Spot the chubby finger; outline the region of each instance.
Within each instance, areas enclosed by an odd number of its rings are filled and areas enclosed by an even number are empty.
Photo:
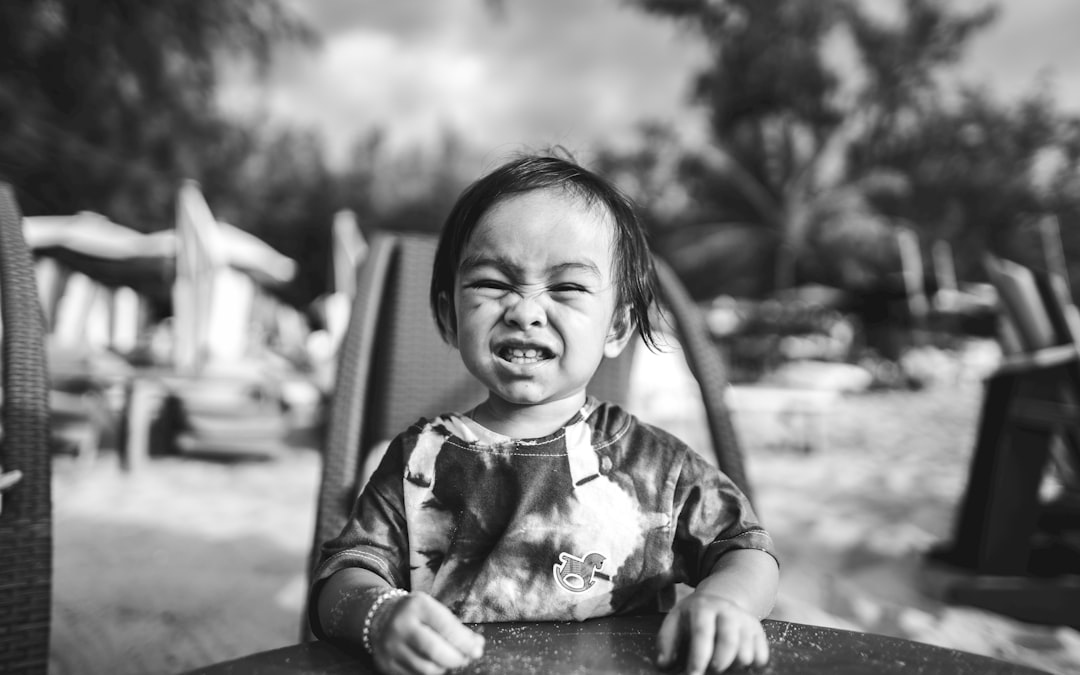
[[[422,593],[416,593],[397,601],[387,609],[388,616],[377,641],[373,641],[374,652],[380,671],[394,674],[425,675],[438,675],[453,667],[464,665],[468,660],[449,645],[425,623],[425,618],[434,606],[442,607],[440,603]]]
[[[678,647],[681,617],[677,612],[671,612],[666,615],[657,634],[657,665],[662,668],[668,668],[673,665]]]
[[[714,637],[712,643],[708,646],[712,647],[711,658],[712,668],[717,672],[726,671],[738,658],[742,634],[738,622],[718,620],[714,628]]]
[[[718,644],[721,638],[717,632],[717,622],[715,616],[707,613],[697,613],[690,616],[689,621],[689,631],[685,670],[688,675],[703,675],[710,663],[710,657],[715,664],[716,653],[713,646]]]
[[[438,634],[447,645],[463,657],[465,661],[461,665],[482,656],[485,642],[484,637],[465,626],[445,605],[435,602],[424,618],[424,622],[434,633]]]
[[[385,662],[381,663],[377,660],[381,672],[409,675],[441,675],[453,669],[462,667],[470,663],[467,658],[447,643],[444,639],[428,626],[423,624],[415,624],[393,651],[389,651]]]
[[[412,657],[411,661],[416,665],[421,672],[439,672],[462,667],[468,664],[471,659],[447,642],[445,638],[426,625],[422,625],[408,637],[408,649]]]
[[[417,654],[413,654],[408,657],[399,661],[395,665],[396,670],[392,673],[403,675],[444,675],[448,669],[427,660]]]
[[[756,663],[756,656],[759,644],[757,638],[761,631],[754,626],[750,625],[743,629],[742,634],[739,636],[737,649],[733,665],[742,668],[750,667]]]
[[[754,643],[755,647],[755,653],[753,665],[760,667],[765,665],[769,662],[770,652],[767,637],[763,629],[755,635]]]
[[[394,649],[375,652],[375,661],[378,672],[387,675],[440,675],[447,670],[429,661],[416,652],[408,645],[402,643]]]

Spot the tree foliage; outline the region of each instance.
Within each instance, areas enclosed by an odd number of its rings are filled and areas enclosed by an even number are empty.
[[[216,100],[221,58],[249,58],[265,66],[275,45],[284,40],[310,41],[313,35],[276,0],[10,0],[0,4],[0,178],[14,184],[27,214],[62,214],[90,208],[137,229],[152,230],[171,224],[175,191],[184,178],[201,180],[238,162],[251,147],[244,131],[220,114]]]
[[[302,129],[259,124],[252,122],[249,127],[232,129],[234,150],[204,163],[202,167],[202,190],[216,217],[249,231],[282,253],[297,261],[299,269],[298,279],[282,292],[296,306],[303,306],[325,291],[329,282],[330,234],[335,212],[343,205],[341,180],[328,167],[321,140],[314,132]]]
[[[329,231],[336,203],[336,184],[326,165],[320,143],[309,133],[272,126],[267,120],[237,120],[224,114],[216,101],[224,63],[248,63],[260,74],[270,66],[275,49],[285,44],[315,45],[317,36],[278,0],[11,0],[0,4],[0,177],[13,184],[26,214],[59,215],[90,209],[141,232],[173,227],[177,190],[184,179],[198,180],[216,216],[260,237],[300,263],[300,279],[285,293],[300,305],[324,290]]]
[[[961,244],[962,268],[973,274],[981,247],[1002,245],[1028,216],[1053,208],[1076,173],[1075,125],[1055,111],[1052,98],[1036,92],[1015,105],[1001,104],[975,87],[944,88],[942,74],[961,59],[970,40],[998,16],[993,6],[964,12],[947,2],[906,0],[889,5],[897,11],[887,16],[866,3],[844,0],[801,2],[797,0],[638,0],[645,10],[677,19],[704,37],[713,57],[694,81],[693,96],[707,111],[712,138],[705,148],[687,148],[675,164],[656,136],[637,156],[609,157],[609,164],[647,173],[675,165],[674,176],[687,191],[689,207],[676,215],[668,211],[660,217],[675,225],[713,223],[712,232],[735,226],[762,231],[773,255],[760,258],[774,271],[771,279],[761,279],[752,292],[765,293],[800,281],[821,281],[849,287],[856,282],[836,263],[855,257],[865,264],[856,284],[883,285],[896,278],[897,255],[885,255],[895,226],[913,227],[927,239],[948,238]],[[1031,179],[1040,167],[1048,174],[1041,189]],[[1048,149],[1058,162],[1045,170]],[[697,292],[707,295],[722,289],[701,286]]]

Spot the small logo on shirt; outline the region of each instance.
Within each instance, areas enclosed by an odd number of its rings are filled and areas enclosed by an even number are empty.
[[[609,576],[598,571],[603,567],[606,557],[598,553],[588,553],[582,559],[565,552],[561,552],[558,557],[562,562],[553,566],[553,574],[555,579],[562,588],[573,593],[581,593],[586,591],[595,584],[597,579],[610,580]]]

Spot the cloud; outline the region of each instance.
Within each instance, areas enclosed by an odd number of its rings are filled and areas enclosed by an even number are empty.
[[[1070,113],[1080,113],[1080,41],[1075,40],[1076,27],[1080,25],[1080,4],[1072,0],[1029,0],[1023,3],[999,3],[999,16],[995,23],[972,39],[964,61],[957,69],[962,81],[982,84],[1004,99],[1010,100],[1035,91],[1045,77],[1059,104]],[[968,1],[961,6],[986,4]]]
[[[225,104],[235,111],[251,110],[318,127],[329,141],[332,154],[372,127],[382,128],[391,147],[424,144],[438,139],[443,130],[452,130],[469,142],[488,149],[503,145],[590,144],[625,133],[639,120],[655,118],[679,119],[691,124],[686,104],[688,83],[696,65],[704,61],[704,47],[672,23],[613,2],[505,2],[505,13],[490,13],[482,0],[450,0],[445,3],[378,5],[360,2],[352,14],[339,1],[311,3],[309,17],[325,35],[323,45],[317,52],[292,54],[275,68],[268,83],[255,84],[240,77],[230,79]]]
[[[378,127],[390,148],[422,146],[437,141],[447,129],[482,150],[561,143],[576,151],[620,140],[641,120],[669,120],[694,137],[704,134],[702,112],[688,106],[689,87],[694,74],[708,58],[704,43],[690,29],[614,0],[502,0],[503,11],[493,12],[486,0],[394,0],[290,0],[324,36],[323,47],[313,53],[287,53],[261,85],[242,75],[229,78],[223,100],[231,110],[256,112],[320,129],[326,139],[331,159],[343,159],[352,141]],[[1021,5],[1003,5],[998,22],[972,40],[968,58],[956,69],[959,79],[988,85],[1002,97],[1013,98],[1034,90],[1040,73],[1050,73],[1058,101],[1069,110],[1080,111],[1079,43],[1071,35],[1080,23],[1080,4],[1072,0],[1031,0]],[[960,0],[957,7],[982,6],[978,0]]]

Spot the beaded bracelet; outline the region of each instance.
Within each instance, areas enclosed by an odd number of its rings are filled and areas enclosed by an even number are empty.
[[[362,643],[366,652],[373,655],[373,648],[370,641],[371,635],[371,629],[375,615],[379,608],[388,600],[405,596],[409,594],[406,590],[398,588],[390,588],[378,594],[373,601],[364,619],[362,630]]]

